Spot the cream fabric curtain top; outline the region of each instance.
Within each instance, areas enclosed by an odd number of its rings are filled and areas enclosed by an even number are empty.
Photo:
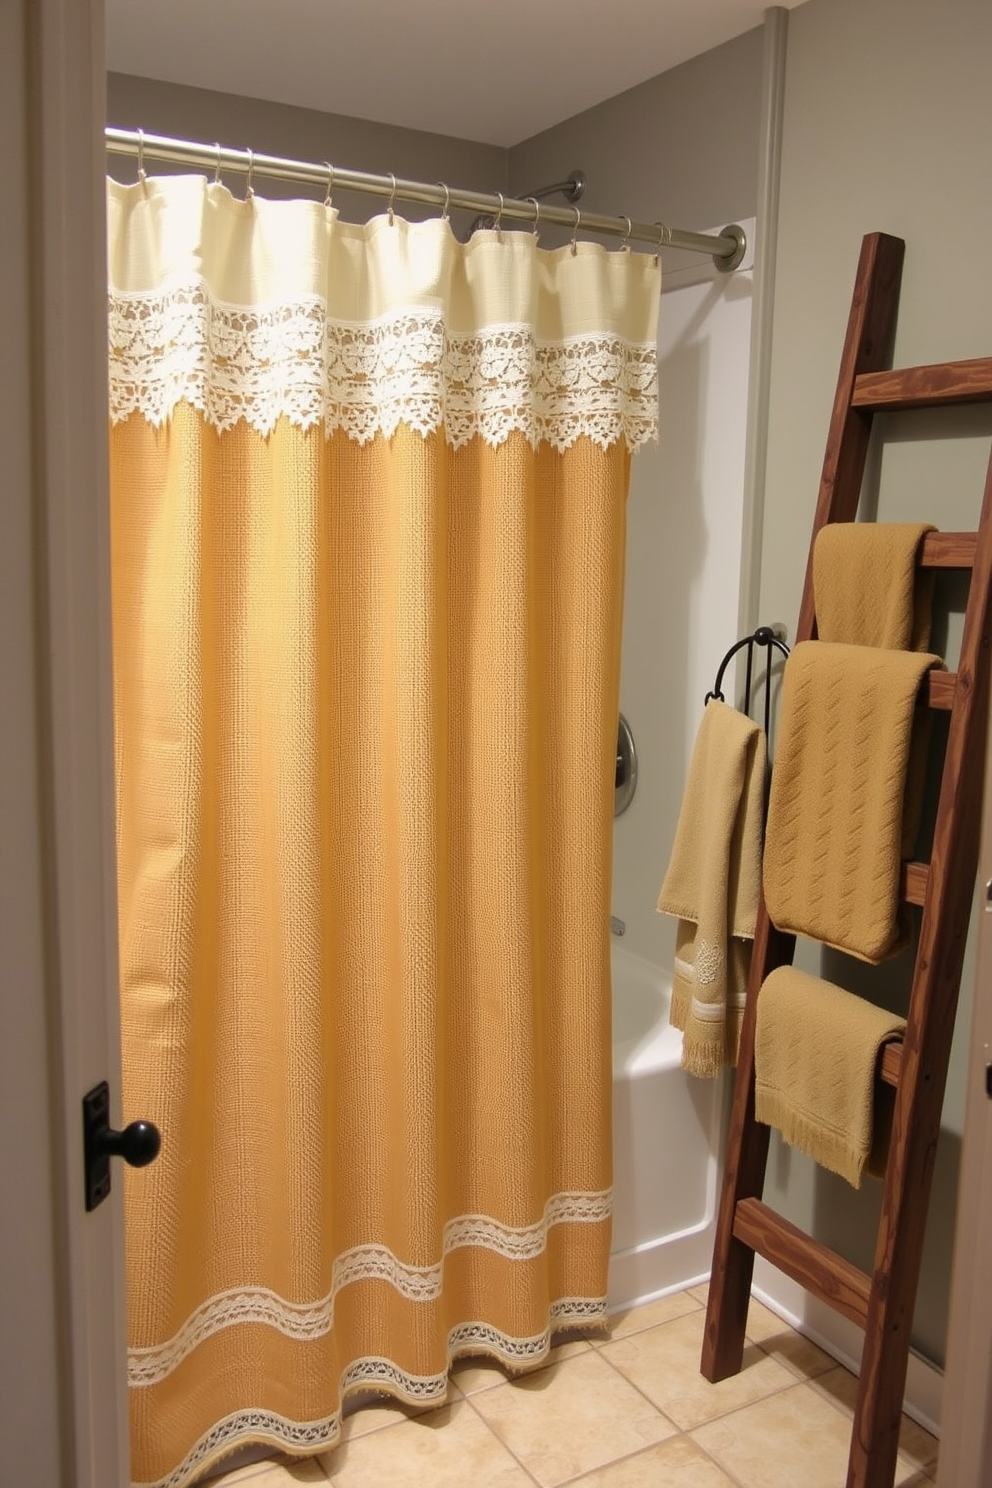
[[[605,449],[622,437],[631,450],[655,436],[657,420],[656,328],[661,276],[657,258],[582,242],[549,253],[527,232],[480,232],[461,245],[443,218],[414,223],[383,215],[362,226],[341,221],[335,209],[313,201],[238,200],[225,187],[198,175],[153,179],[130,187],[108,182],[111,377],[111,417],[115,423],[135,411],[159,425],[183,398],[221,431],[241,420],[267,434],[282,414],[303,428],[322,420],[328,434],[339,428],[361,443],[404,422],[424,435],[442,428],[456,449],[477,434],[492,446],[520,430],[534,448],[542,439],[561,451],[584,434]]]

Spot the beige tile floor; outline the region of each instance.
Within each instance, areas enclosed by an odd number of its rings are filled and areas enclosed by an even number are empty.
[[[315,1460],[258,1462],[210,1480],[211,1488],[288,1488],[309,1484],[364,1488],[554,1488],[567,1484],[595,1488],[844,1488],[855,1378],[755,1300],[750,1307],[744,1367],[737,1376],[712,1386],[698,1374],[706,1289],[692,1288],[613,1317],[609,1335],[562,1343],[541,1370],[510,1380],[498,1367],[465,1360],[453,1370],[446,1404],[420,1413],[387,1402],[358,1409],[345,1420],[342,1444]],[[904,1416],[895,1482],[902,1488],[935,1483],[938,1443]]]

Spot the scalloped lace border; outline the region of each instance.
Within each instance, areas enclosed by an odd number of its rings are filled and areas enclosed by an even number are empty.
[[[176,1334],[161,1344],[128,1349],[128,1382],[131,1389],[157,1385],[180,1365],[203,1341],[228,1327],[244,1324],[264,1324],[290,1338],[310,1341],[324,1336],[332,1330],[335,1297],[348,1284],[368,1280],[385,1281],[411,1302],[435,1301],[442,1292],[444,1258],[459,1247],[474,1246],[490,1250],[512,1260],[529,1261],[543,1253],[551,1226],[562,1223],[601,1223],[611,1216],[612,1189],[597,1192],[563,1192],[550,1197],[541,1220],[524,1227],[507,1226],[484,1214],[461,1215],[445,1225],[441,1259],[434,1265],[416,1266],[402,1262],[388,1247],[380,1244],[359,1245],[341,1253],[334,1259],[330,1292],[313,1302],[291,1302],[266,1287],[242,1287],[213,1295],[193,1312]]]
[[[311,1422],[296,1422],[274,1412],[258,1409],[248,1409],[231,1414],[211,1428],[169,1474],[152,1482],[135,1482],[131,1488],[186,1488],[205,1468],[242,1445],[265,1443],[294,1454],[312,1454],[334,1447],[340,1435],[342,1410]],[[528,1338],[514,1338],[483,1322],[462,1323],[448,1333],[448,1368],[460,1354],[492,1354],[515,1370],[537,1365],[550,1351],[552,1335],[572,1327],[593,1327],[605,1324],[607,1299],[568,1297],[552,1303],[548,1328]],[[353,1361],[341,1375],[341,1398],[367,1390],[391,1396],[419,1406],[444,1399],[447,1388],[447,1372],[424,1376],[409,1374],[387,1358],[371,1356]]]
[[[339,430],[363,445],[378,434],[389,438],[403,422],[424,436],[442,429],[455,449],[477,436],[494,447],[519,430],[534,448],[545,441],[561,452],[585,435],[605,450],[623,437],[631,450],[657,437],[658,391],[656,346],[631,344],[615,333],[590,333],[553,343],[538,341],[529,325],[497,324],[471,334],[452,334],[440,309],[413,308],[366,324],[330,320],[319,297],[266,306],[242,307],[216,302],[199,279],[144,293],[109,292],[110,414],[114,424],[137,412],[155,427],[165,423],[181,400],[193,405],[220,432],[244,420],[261,435],[270,434],[280,416],[304,429],[321,423],[328,435]]]

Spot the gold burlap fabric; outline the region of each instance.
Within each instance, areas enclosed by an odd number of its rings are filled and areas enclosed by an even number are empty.
[[[513,433],[495,449],[475,438],[460,449],[403,427],[365,443],[280,421],[267,438],[241,423],[221,434],[185,402],[158,428],[137,414],[111,428],[114,638],[124,1107],[161,1125],[161,1159],[126,1180],[132,1473],[135,1483],[183,1485],[247,1441],[306,1455],[338,1440],[344,1396],[373,1388],[416,1404],[444,1398],[452,1358],[482,1351],[520,1370],[541,1361],[557,1328],[603,1321],[610,1245],[611,1142],[610,871],[628,449],[579,439],[562,453]]]
[[[695,1076],[712,1077],[735,1062],[759,898],[766,747],[763,731],[744,714],[715,699],[704,710],[692,756],[671,855],[658,900],[658,910],[678,918],[670,1022],[684,1032],[681,1066]]]
[[[906,941],[899,915],[900,859],[911,850],[919,811],[918,789],[906,791],[915,702],[926,671],[943,663],[934,655],[816,641],[800,643],[793,650],[785,666],[779,739],[771,785],[763,869],[764,894],[770,918],[778,928],[811,937],[873,963],[893,954]]]
[[[935,529],[929,523],[850,523],[829,523],[820,530],[814,543],[813,576],[818,639],[895,650],[927,651],[929,643],[934,572],[916,570],[916,558],[924,534]]]
[[[760,1122],[776,1127],[787,1142],[859,1188],[864,1170],[877,1177],[884,1173],[891,1130],[894,1091],[877,1077],[878,1056],[885,1043],[902,1037],[906,1021],[827,981],[787,966],[773,971],[763,983],[758,998],[755,1043],[755,1115]]]

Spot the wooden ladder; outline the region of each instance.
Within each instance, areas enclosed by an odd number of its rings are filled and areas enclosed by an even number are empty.
[[[891,1488],[894,1478],[912,1319],[957,1000],[977,868],[990,666],[990,581],[992,577],[992,458],[976,533],[930,533],[922,543],[921,566],[972,571],[957,674],[931,674],[926,687],[928,706],[951,713],[930,860],[903,864],[903,899],[923,908],[904,1042],[885,1047],[880,1077],[896,1088],[894,1120],[871,1276],[794,1226],[761,1200],[771,1128],[755,1121],[754,1047],[758,990],[772,969],[791,962],[796,938],[778,931],[760,905],[742,1030],[708,1300],[701,1372],[714,1382],[740,1371],[755,1253],[866,1331],[846,1480],[848,1488]],[[855,519],[874,413],[992,401],[992,357],[883,371],[892,342],[904,250],[902,240],[872,233],[863,242],[829,430],[812,536],[826,523]],[[796,640],[816,638],[811,543]]]

